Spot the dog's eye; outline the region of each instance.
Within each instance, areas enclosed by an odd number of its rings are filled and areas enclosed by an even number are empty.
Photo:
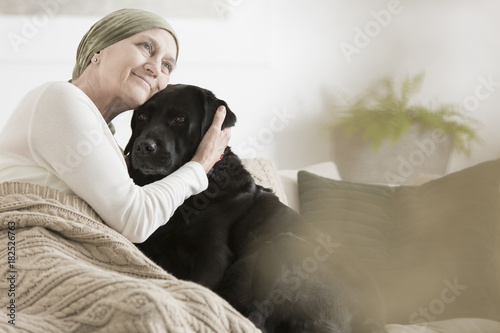
[[[143,121],[147,120],[147,116],[144,114],[139,114],[137,118],[139,121]]]
[[[186,118],[182,116],[178,116],[175,120],[176,125],[177,124],[181,124],[184,123],[186,119],[184,119]]]

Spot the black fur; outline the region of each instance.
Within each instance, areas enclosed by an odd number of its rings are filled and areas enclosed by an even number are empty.
[[[208,174],[209,186],[207,190],[186,200],[165,226],[161,227],[145,242],[136,245],[149,257],[178,278],[193,281],[212,289],[226,300],[264,332],[342,332],[365,333],[384,332],[385,314],[382,300],[376,285],[370,277],[358,267],[354,258],[330,236],[319,231],[306,222],[294,211],[283,204],[269,190],[255,184],[254,180],[231,149],[227,148],[223,157]],[[132,136],[126,148],[130,175],[138,185],[144,185],[166,176],[190,160],[213,119],[218,105],[226,105],[227,115],[223,127],[235,125],[236,117],[224,101],[217,99],[209,90],[187,85],[170,85],[133,113]]]

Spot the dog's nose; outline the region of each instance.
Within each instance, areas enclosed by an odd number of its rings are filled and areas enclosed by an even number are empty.
[[[150,139],[144,139],[137,143],[136,147],[136,151],[142,154],[143,155],[148,155],[155,152],[157,148],[156,142],[154,140]]]

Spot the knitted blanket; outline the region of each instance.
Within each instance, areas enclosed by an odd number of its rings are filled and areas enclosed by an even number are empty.
[[[93,210],[84,201],[73,195],[66,195],[49,188],[21,183],[1,183],[0,188],[0,305],[1,309],[0,331],[15,332],[174,332],[259,332],[256,328],[225,301],[209,290],[196,284],[178,280],[153,263],[125,238],[105,225]]]

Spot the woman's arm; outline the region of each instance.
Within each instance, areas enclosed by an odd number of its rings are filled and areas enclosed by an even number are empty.
[[[198,152],[197,157],[166,178],[143,187],[136,186],[129,176],[125,162],[117,145],[103,118],[88,97],[79,90],[75,92],[76,87],[64,84],[43,95],[38,101],[30,123],[28,138],[31,152],[39,164],[61,179],[73,192],[92,206],[108,225],[134,242],[143,242],[160,226],[166,223],[177,208],[188,197],[204,190],[208,185],[205,168],[212,167],[221,148],[228,139],[228,134],[214,128],[204,143],[209,147]]]

